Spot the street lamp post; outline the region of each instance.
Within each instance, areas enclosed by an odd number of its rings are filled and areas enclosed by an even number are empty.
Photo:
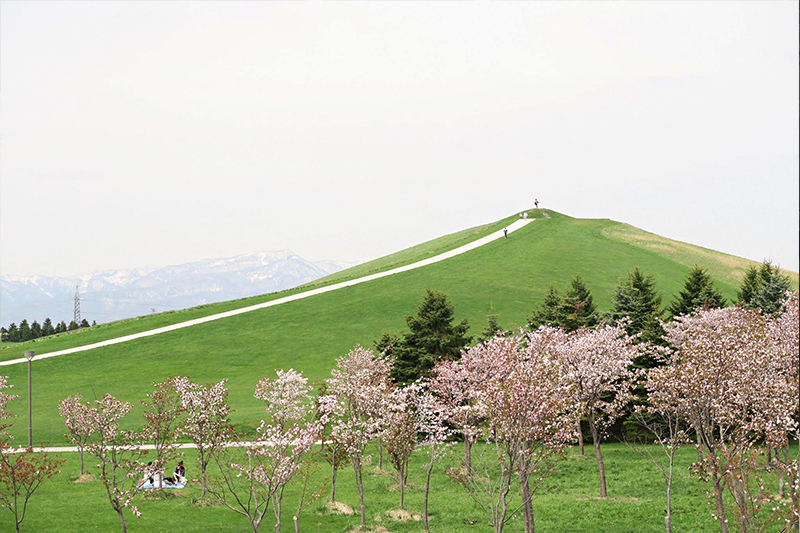
[[[32,360],[35,355],[35,351],[25,351],[24,355],[28,362],[28,449],[32,449],[32,388],[31,390],[32,382],[31,378],[32,364]]]

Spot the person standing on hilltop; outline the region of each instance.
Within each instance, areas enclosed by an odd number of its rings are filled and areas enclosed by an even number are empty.
[[[538,199],[535,199],[535,208],[538,209],[538,203],[539,205]]]

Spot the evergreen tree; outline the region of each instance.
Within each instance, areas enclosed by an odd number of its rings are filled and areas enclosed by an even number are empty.
[[[383,333],[380,339],[374,342],[375,351],[388,357],[392,358],[394,354],[394,349],[401,343],[400,338],[396,335],[387,333]]]
[[[30,327],[27,321],[27,319],[23,319],[19,326],[19,334],[18,332],[19,341],[26,341],[31,339],[31,334]]]
[[[458,359],[462,348],[472,340],[467,334],[469,327],[466,319],[454,325],[454,308],[445,295],[429,289],[418,310],[416,316],[409,315],[406,319],[410,332],[403,334],[403,339],[393,350],[395,361],[391,375],[392,379],[400,383],[407,383],[427,375],[435,362],[441,359]]]
[[[19,342],[19,332],[16,324],[12,322],[9,327],[7,337],[9,342]]]
[[[80,327],[78,323],[76,321],[72,320],[69,324],[67,328],[67,331],[72,331],[79,328]]]
[[[744,277],[737,295],[739,304],[744,307],[761,309],[766,314],[776,314],[780,312],[782,303],[785,298],[785,292],[791,288],[791,282],[788,276],[782,275],[778,267],[765,260],[758,269],[750,267]]]
[[[67,331],[67,326],[65,322],[66,321],[61,321],[56,327],[56,333],[63,333],[63,332]]]
[[[79,327],[82,328],[86,327],[86,328],[90,327],[90,325],[87,319],[83,319],[80,323]]]
[[[55,331],[51,320],[48,316],[44,321],[42,325],[42,336],[47,336],[51,335],[56,332]]]
[[[8,330],[4,327],[0,327],[0,342],[9,342],[8,337]]]
[[[759,271],[755,266],[751,266],[746,272],[739,289],[737,293],[737,303],[744,307],[750,307],[756,292],[760,283]]]
[[[563,326],[564,322],[562,300],[556,288],[551,283],[544,297],[542,305],[535,307],[532,314],[528,319],[528,327],[536,330],[539,326],[544,325],[556,327]]]
[[[786,291],[790,290],[791,286],[791,282],[789,277],[781,274],[780,269],[776,266],[771,265],[769,261],[764,261],[759,271],[759,278],[760,282],[751,302],[752,307],[761,309],[763,313],[771,315],[778,314],[782,308],[782,303],[786,297]]]
[[[40,324],[39,324],[35,319],[31,325],[31,339],[35,339],[41,337],[42,335],[42,329]]]
[[[645,276],[637,266],[628,276],[627,279],[620,280],[612,300],[612,310],[608,315],[611,322],[615,324],[626,318],[628,319],[626,330],[629,335],[642,334],[636,342],[649,342],[662,345],[664,332],[659,321],[662,316],[661,304],[662,298],[655,290],[655,282],[653,276]],[[634,362],[637,367],[650,367],[655,364],[650,357],[641,357]]]
[[[487,326],[479,338],[479,342],[484,342],[489,339],[493,338],[500,334],[504,331],[499,325],[497,319],[497,315],[493,312],[495,308],[491,307],[490,309],[490,313],[487,318]]]
[[[709,274],[702,268],[696,265],[689,273],[686,278],[683,289],[678,296],[669,306],[667,310],[670,318],[691,313],[700,308],[718,308],[726,306],[726,301],[721,292],[715,288],[712,280]]]
[[[580,276],[577,274],[570,284],[565,293],[562,303],[561,317],[563,318],[563,326],[566,331],[572,331],[584,327],[591,327],[599,324],[599,316],[591,294]]]

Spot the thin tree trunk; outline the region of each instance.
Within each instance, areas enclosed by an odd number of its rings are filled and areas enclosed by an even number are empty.
[[[579,453],[580,457],[585,455],[585,451],[583,435],[581,421],[580,419],[578,422],[578,435]]]
[[[295,533],[300,533],[298,518],[297,516],[293,516],[293,520],[294,528]]]
[[[78,449],[79,453],[80,465],[80,476],[84,476],[84,453],[83,446],[79,446]]]
[[[332,463],[332,464],[331,491],[331,495],[330,500],[331,502],[335,502],[336,479],[337,470],[335,462]]]
[[[405,480],[404,471],[405,469],[402,465],[398,473],[399,473],[400,500],[399,508],[402,509],[404,508]]]
[[[432,451],[430,461],[426,473],[426,480],[424,496],[424,510],[423,514],[424,526],[426,532],[430,531],[429,530],[428,511],[429,493],[430,487],[430,482],[432,471],[434,465],[435,453],[436,452]]]
[[[666,500],[666,505],[665,528],[666,533],[672,533],[671,520],[671,494],[673,478],[674,456],[674,448],[670,450],[669,459],[669,464],[667,481]]]
[[[281,519],[282,503],[281,499],[276,499],[278,500],[273,500],[274,511],[276,518],[275,533],[280,533],[281,529]]]
[[[465,435],[464,439],[465,451],[465,458],[464,458],[466,470],[468,474],[472,474],[472,464],[471,457],[472,441],[470,437]]]
[[[712,482],[714,487],[717,510],[717,517],[720,523],[721,533],[729,533],[723,498],[723,490],[719,479],[715,471],[712,475]]]
[[[597,463],[600,481],[600,498],[607,498],[607,491],[604,464],[600,447],[599,432],[593,416],[590,416],[589,421],[590,429],[592,434],[596,459]]]
[[[361,467],[360,458],[354,458],[352,461],[353,465],[356,483],[359,496],[360,509],[361,521],[361,527],[365,526],[366,522],[366,518],[365,509],[363,487],[363,482],[361,474]]]
[[[381,472],[383,469],[383,452],[382,439],[378,438],[379,463],[378,468]]]
[[[18,517],[18,496],[16,491],[14,491],[14,495],[13,510],[15,517],[15,523],[16,533],[20,533],[20,526],[19,528],[20,521]]]
[[[201,497],[205,498],[206,492],[206,472],[204,456],[204,451],[201,446],[199,449],[200,460],[201,474]]]
[[[127,528],[123,513],[123,510],[120,508],[117,510],[121,526],[122,533],[127,533]]]
[[[525,533],[534,533],[535,528],[533,511],[532,506],[532,495],[530,491],[529,480],[529,476],[526,474],[520,474],[519,478],[520,482],[520,489],[523,506],[523,512]]]
[[[788,465],[788,442],[785,448],[776,450],[775,458],[779,463],[782,462]],[[779,496],[783,499],[785,496],[785,489],[784,472],[782,468],[779,468]],[[784,455],[782,460],[781,455]]]

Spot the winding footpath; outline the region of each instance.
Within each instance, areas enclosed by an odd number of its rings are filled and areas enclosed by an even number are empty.
[[[81,352],[131,341],[185,328],[254,311],[313,296],[360,284],[433,264],[462,254],[480,247],[496,240],[504,238],[504,231],[501,230],[454,249],[414,263],[378,273],[318,288],[254,305],[211,315],[166,326],[82,346],[36,355],[34,362],[49,358]],[[509,235],[536,219],[519,219],[506,227]],[[0,366],[5,366],[26,363],[25,357],[1,362]]]

